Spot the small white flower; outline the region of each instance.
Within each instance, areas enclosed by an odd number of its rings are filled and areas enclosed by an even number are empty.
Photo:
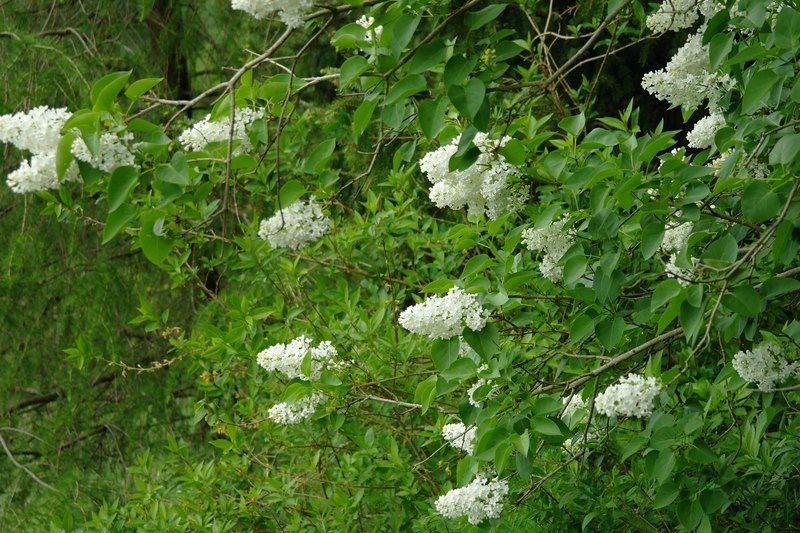
[[[712,113],[712,114],[699,120],[691,131],[687,135],[687,142],[690,147],[701,149],[707,148],[713,145],[715,136],[717,132],[726,125],[725,120],[721,113]]]
[[[631,373],[626,377],[621,378],[616,384],[610,386],[595,398],[595,408],[598,413],[608,416],[625,416],[641,418],[649,416],[653,409],[653,401],[660,389],[657,380],[652,377],[644,377],[640,375]]]
[[[437,499],[435,505],[437,512],[445,518],[451,519],[466,516],[469,522],[474,525],[481,523],[486,518],[498,518],[503,509],[502,500],[507,495],[509,490],[507,481],[496,478],[490,482],[483,474],[478,474],[473,482],[466,486],[451,490]]]
[[[467,391],[468,402],[474,407],[478,408],[482,408],[482,401],[476,400],[474,396],[480,388],[486,385],[492,385],[493,380],[486,378],[479,378]],[[485,400],[491,398],[496,394],[497,388],[495,384],[485,396]],[[477,370],[478,374],[487,370],[488,370],[488,364],[482,364]]]
[[[586,403],[579,394],[573,394],[572,396],[563,398],[562,401],[565,406],[562,414],[562,418],[568,418],[572,416],[577,410],[582,409],[586,409]]]
[[[323,214],[320,208],[312,199],[307,202],[297,201],[275,213],[271,218],[261,221],[258,234],[260,238],[266,240],[275,248],[286,248],[296,250],[318,241],[331,227],[331,220]]]
[[[522,235],[523,241],[529,250],[544,252],[539,268],[543,276],[553,282],[558,282],[563,276],[563,267],[557,263],[575,242],[574,230],[565,231],[564,227],[570,215],[564,214],[562,218],[541,229],[526,229]]]
[[[364,40],[371,43],[380,40],[384,26],[379,25],[374,27],[375,17],[367,17],[366,15],[362,15],[356,22],[360,26],[367,30]]]
[[[324,400],[324,396],[319,393],[315,393],[300,399],[294,403],[281,402],[274,405],[268,410],[268,416],[274,423],[284,425],[291,425],[299,423],[311,417],[315,413],[317,408]]]
[[[757,384],[759,390],[767,390],[773,388],[775,383],[786,380],[794,375],[800,376],[800,361],[789,363],[782,355],[783,350],[776,343],[766,342],[751,350],[738,352],[733,358],[732,365],[738,374],[746,381]]]
[[[105,172],[111,173],[117,168],[123,166],[133,166],[135,163],[135,158],[123,141],[129,141],[132,137],[129,133],[125,134],[121,137],[109,132],[104,132],[100,137],[99,149],[97,154],[93,155],[90,151],[84,140],[80,137],[76,137],[71,147],[71,150],[76,159],[86,162],[96,168]]]
[[[255,18],[260,20],[271,16],[275,13],[289,28],[300,28],[303,24],[303,17],[313,6],[313,0],[231,0],[231,7],[237,10],[241,10],[246,12]]]
[[[690,222],[679,223],[666,229],[664,235],[660,248],[665,253],[676,253],[683,249],[687,246],[689,236],[690,236],[694,225]]]
[[[677,254],[673,253],[669,257],[668,261],[665,265],[665,271],[668,277],[676,279],[683,287],[688,286],[695,277],[694,270],[682,269],[676,265]],[[690,261],[695,267],[700,261],[696,258],[691,256]]]
[[[401,326],[414,333],[425,335],[434,339],[448,339],[461,334],[465,326],[474,331],[479,331],[485,326],[488,312],[484,310],[478,301],[476,295],[464,293],[462,289],[454,287],[444,296],[431,296],[421,303],[407,308],[400,314],[398,321]]]
[[[442,435],[447,443],[456,448],[464,451],[470,455],[474,452],[476,441],[476,426],[467,427],[462,422],[443,425],[442,430]]]
[[[213,122],[210,114],[203,119],[194,124],[182,132],[178,139],[185,150],[196,151],[201,151],[209,144],[215,142],[227,142],[231,136],[231,126],[230,115],[226,115]],[[236,110],[234,117],[234,126],[232,134],[233,141],[239,145],[233,149],[233,155],[237,155],[251,151],[253,148],[247,133],[247,128],[258,119],[263,118],[265,111],[258,109],[243,108]]]
[[[341,369],[347,364],[337,359],[338,355],[334,346],[328,341],[322,341],[317,347],[312,347],[312,340],[304,336],[300,336],[287,344],[276,344],[260,352],[257,356],[257,363],[268,371],[279,371],[285,374],[289,379],[298,378],[305,380],[319,380],[322,370],[329,369]],[[310,371],[308,375],[304,374],[301,369],[303,361],[308,355],[310,359]]]

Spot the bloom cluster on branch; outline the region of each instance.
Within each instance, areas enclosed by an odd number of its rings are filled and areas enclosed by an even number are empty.
[[[400,315],[398,321],[400,325],[411,332],[427,336],[434,339],[448,339],[461,334],[465,326],[474,331],[479,331],[485,326],[488,313],[479,303],[476,295],[464,293],[460,287],[452,287],[445,296],[431,296],[423,302],[405,309]]]
[[[563,276],[563,267],[557,263],[575,242],[575,230],[563,230],[570,216],[565,214],[562,218],[553,222],[547,227],[538,229],[531,228],[524,231],[522,235],[523,241],[529,250],[545,252],[538,267],[543,276],[553,282],[558,282]]]
[[[597,396],[594,404],[597,411],[601,414],[608,416],[625,416],[641,418],[647,417],[652,413],[654,397],[659,393],[660,388],[656,379],[652,377],[644,377],[640,375],[631,373],[627,377],[623,377],[615,384],[610,386],[602,393]]]
[[[756,384],[761,391],[773,388],[775,384],[790,378],[794,375],[800,378],[800,360],[790,363],[783,356],[783,351],[780,346],[772,342],[766,342],[751,350],[739,351],[733,358],[732,365],[741,378],[747,381]]]
[[[442,435],[446,442],[455,448],[463,450],[470,455],[474,452],[476,441],[476,426],[466,426],[460,422],[443,425],[442,430]]]
[[[198,151],[202,150],[209,144],[215,142],[226,142],[231,139],[238,144],[233,151],[233,156],[252,151],[253,147],[248,137],[247,130],[256,120],[264,117],[264,111],[260,109],[242,108],[235,111],[233,129],[231,129],[231,117],[226,115],[215,121],[211,121],[211,115],[209,114],[201,120],[186,129],[177,138],[185,150]]]
[[[491,140],[486,133],[478,133],[472,141],[481,152],[477,159],[468,169],[451,171],[449,165],[451,157],[457,152],[461,136],[456,137],[448,144],[424,155],[419,163],[420,169],[433,185],[429,194],[431,200],[440,208],[462,209],[466,205],[470,214],[477,215],[485,213],[490,219],[495,219],[507,212],[521,209],[528,195],[519,187],[513,184],[513,180],[521,175],[519,169],[508,162],[497,150],[506,144],[511,138],[506,136],[499,140]]]
[[[315,242],[329,230],[332,224],[331,220],[323,214],[322,210],[312,199],[306,202],[297,201],[275,213],[271,218],[261,221],[258,236],[267,241],[275,248],[285,248],[297,250]]]
[[[297,424],[313,416],[318,406],[324,402],[325,397],[320,393],[315,393],[300,399],[293,403],[281,402],[274,405],[268,410],[268,416],[274,423],[282,425],[292,425]]]
[[[497,518],[502,511],[502,499],[509,493],[508,481],[496,478],[490,482],[483,474],[478,474],[475,479],[467,486],[451,490],[437,499],[435,505],[438,513],[446,518],[455,518],[466,516],[470,524],[478,524],[487,518]]]
[[[255,18],[260,20],[277,14],[281,21],[286,24],[289,28],[298,28],[302,26],[303,22],[303,18],[313,6],[313,0],[231,0],[231,7],[237,10],[241,10],[246,12]]]
[[[319,380],[322,370],[329,369],[336,370],[344,367],[345,363],[338,359],[337,351],[330,341],[323,341],[316,346],[312,346],[312,340],[304,336],[300,336],[287,344],[276,344],[260,352],[257,356],[257,363],[268,371],[277,371],[281,372],[291,379],[296,378],[307,380]],[[303,372],[303,363],[308,358],[308,372]]]

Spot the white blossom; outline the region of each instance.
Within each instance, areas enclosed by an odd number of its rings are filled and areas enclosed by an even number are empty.
[[[478,389],[486,385],[492,385],[493,380],[486,378],[479,378],[467,391],[468,402],[474,407],[478,408],[482,408],[482,402],[475,399],[475,395]],[[495,384],[485,396],[486,400],[492,397],[496,394],[497,388]],[[479,374],[484,371],[488,370],[488,364],[483,364],[477,368],[477,373]],[[461,355],[464,356],[463,352]],[[462,345],[466,343],[462,343]]]
[[[522,175],[517,167],[507,162],[496,150],[506,144],[511,138],[507,136],[500,140],[491,140],[486,133],[478,133],[472,141],[481,153],[475,163],[465,170],[451,172],[448,167],[450,158],[457,152],[460,136],[456,137],[451,143],[426,154],[420,161],[420,169],[433,185],[429,194],[431,200],[440,208],[462,209],[466,205],[470,214],[485,214],[491,219],[496,219],[505,212],[518,210],[524,205],[527,195],[522,189],[512,184],[511,180]]]
[[[135,158],[123,141],[129,141],[132,137],[130,133],[124,134],[120,137],[113,133],[108,132],[104,132],[100,137],[98,153],[93,155],[84,141],[81,137],[77,137],[73,142],[71,150],[76,159],[89,163],[94,167],[105,172],[111,173],[117,168],[123,166],[133,166],[135,163]]]
[[[673,253],[678,252],[686,247],[694,225],[690,222],[685,222],[666,228],[660,248],[665,253]]]
[[[226,115],[213,122],[210,114],[182,132],[178,139],[185,150],[198,151],[203,150],[210,142],[227,142],[231,136],[231,124],[230,115]],[[256,120],[264,117],[264,111],[260,109],[243,108],[236,110],[234,117],[234,125],[232,138],[238,145],[233,151],[233,155],[238,155],[253,150],[252,145],[247,134],[247,128]]]
[[[701,149],[707,148],[713,145],[715,136],[717,132],[726,125],[725,120],[721,113],[713,113],[699,120],[698,120],[693,129],[687,135],[687,142],[690,147]]]
[[[563,446],[570,454],[574,455],[582,450],[580,449],[585,446],[588,441],[597,437],[597,432],[593,429],[587,429],[589,430],[582,431],[580,435],[575,438],[570,438],[564,441]]]
[[[21,150],[29,151],[35,154],[43,154],[53,152],[57,149],[61,136],[61,129],[72,114],[65,108],[52,109],[46,106],[38,106],[26,112],[0,116],[0,142],[13,144]]]
[[[677,254],[673,253],[669,257],[668,261],[665,265],[665,271],[668,277],[674,278],[684,287],[689,285],[694,278],[694,271],[692,270],[680,268],[676,264]],[[697,265],[699,261],[697,258],[691,257],[690,260],[693,266]]]
[[[476,295],[464,293],[460,287],[452,287],[445,296],[431,296],[421,303],[406,308],[400,315],[398,321],[401,326],[414,333],[425,335],[434,339],[447,339],[459,335],[463,330],[465,326],[474,331],[479,331],[485,326],[489,311],[484,310],[478,301]]]
[[[303,421],[311,417],[315,413],[317,408],[324,400],[324,396],[319,393],[314,393],[293,403],[281,402],[274,405],[268,410],[268,416],[274,423],[284,425],[292,425]]]
[[[476,426],[467,427],[462,422],[445,424],[442,428],[442,435],[446,442],[455,448],[460,449],[471,455],[474,451],[476,440]]]
[[[59,181],[57,177],[55,161],[55,151],[48,153],[34,154],[29,161],[23,160],[18,168],[8,175],[7,182],[13,192],[22,194],[50,189],[55,189],[59,187]],[[78,181],[80,177],[77,167],[73,162],[64,176],[62,181]]]
[[[574,230],[565,231],[564,227],[570,215],[566,214],[560,219],[553,222],[547,227],[539,229],[530,228],[524,231],[522,235],[523,241],[529,250],[545,252],[538,267],[544,277],[554,282],[559,281],[563,274],[563,267],[557,263],[575,242]]]
[[[707,45],[702,45],[702,32],[691,36],[668,63],[665,68],[645,74],[643,78],[642,85],[649,93],[676,106],[683,105],[689,108],[698,108],[706,99],[713,114],[720,109],[718,103],[723,94],[731,90],[735,82],[727,74],[722,76],[718,74],[710,72],[710,64]]]
[[[374,26],[375,21],[374,17],[363,15],[355,22],[367,31],[365,35],[364,40],[371,43],[379,41],[383,31],[383,25]]]
[[[783,356],[781,347],[772,342],[766,342],[751,350],[737,352],[731,364],[738,374],[746,381],[757,384],[759,390],[767,390],[773,388],[776,383],[787,379],[794,375],[800,376],[800,361],[789,363]]]
[[[574,394],[569,397],[565,397],[561,400],[565,406],[562,413],[562,418],[568,418],[572,416],[577,411],[580,409],[586,409],[586,403],[579,394]]]
[[[304,336],[300,336],[287,344],[276,344],[260,352],[257,356],[257,363],[268,371],[280,371],[289,378],[298,378],[306,380],[319,380],[322,370],[329,369],[339,369],[345,366],[345,362],[338,360],[337,351],[330,341],[323,341],[316,346],[312,346],[312,340]],[[306,375],[301,369],[303,361],[308,355],[310,359],[310,372]]]
[[[644,377],[640,375],[631,373],[626,377],[621,378],[616,384],[610,386],[602,393],[597,396],[594,404],[598,413],[608,416],[625,416],[641,418],[649,416],[653,409],[653,401],[660,389],[657,380],[652,377]]]
[[[497,478],[490,482],[483,474],[478,474],[475,479],[467,486],[451,490],[437,499],[435,505],[438,513],[445,518],[457,518],[465,515],[469,522],[475,525],[481,522],[486,518],[498,518],[503,509],[502,500],[508,493],[508,482]]]
[[[244,11],[259,20],[277,14],[281,21],[291,28],[300,28],[303,24],[303,17],[313,6],[313,0],[231,0],[231,8]]]
[[[302,248],[318,240],[330,229],[332,223],[330,219],[323,214],[320,208],[312,199],[306,202],[297,201],[275,213],[271,218],[261,221],[258,234],[260,238],[266,240],[275,248],[287,248],[295,250]]]

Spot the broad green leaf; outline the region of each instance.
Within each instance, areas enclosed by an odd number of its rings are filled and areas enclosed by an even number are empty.
[[[441,372],[441,376],[448,380],[468,378],[474,376],[477,370],[477,366],[473,360],[467,357],[462,357],[455,360],[448,368]]]
[[[299,180],[294,179],[286,182],[281,186],[279,194],[280,206],[283,209],[289,206],[303,196],[307,191],[307,190],[303,183]]]
[[[414,74],[420,74],[428,70],[441,62],[445,59],[447,52],[447,45],[443,39],[438,37],[420,48],[416,51],[412,60],[409,66],[409,73]]]
[[[56,173],[59,181],[63,180],[70,166],[75,159],[72,153],[72,144],[77,137],[75,133],[71,131],[69,131],[63,135],[59,141],[56,153]]]
[[[425,414],[436,397],[437,393],[436,386],[437,380],[435,376],[433,376],[419,383],[416,389],[414,397],[414,402],[422,405],[421,414]]]
[[[162,181],[182,186],[185,186],[190,184],[188,165],[184,153],[179,151],[175,153],[169,165],[162,166],[156,169],[155,176]]]
[[[703,317],[703,309],[692,305],[687,301],[683,301],[681,305],[679,318],[684,331],[685,337],[690,344],[694,342],[704,322]]]
[[[663,305],[671,301],[676,296],[681,293],[682,288],[679,282],[674,279],[666,279],[656,286],[651,299],[650,310],[654,311],[658,309]]]
[[[734,41],[734,33],[717,33],[711,40],[709,44],[709,56],[712,69],[718,68],[727,57],[732,49]]]
[[[565,118],[558,123],[558,127],[564,130],[574,136],[576,136],[583,130],[585,123],[585,117],[583,113]]]
[[[386,106],[418,93],[427,89],[427,85],[425,78],[419,74],[410,74],[392,86],[387,95],[385,102]]]
[[[764,298],[773,298],[780,295],[798,291],[800,291],[800,281],[793,278],[783,278],[773,277],[764,282],[761,289],[761,293]]]
[[[357,23],[351,23],[342,27],[335,33],[330,42],[337,49],[349,49],[358,48],[359,44],[363,41],[367,31]],[[284,87],[283,93],[284,95],[286,91]]]
[[[775,40],[775,44],[779,47],[796,53],[798,44],[800,41],[800,13],[788,5],[782,5],[777,15],[774,26],[773,33]]]
[[[487,360],[497,352],[500,336],[497,326],[493,323],[489,323],[481,330],[476,332],[468,328],[464,328],[463,338],[483,360]]]
[[[131,99],[134,99],[146,93],[164,79],[162,78],[144,78],[133,83],[126,89],[124,95]]]
[[[117,167],[112,173],[107,188],[107,196],[109,212],[113,212],[122,205],[138,182],[139,174],[137,167],[127,166]]]
[[[770,219],[778,214],[781,207],[781,203],[777,195],[771,191],[769,184],[763,181],[752,181],[744,187],[741,203],[742,211],[746,219],[754,223],[760,223]]]
[[[618,316],[613,321],[609,320],[604,320],[597,323],[596,328],[597,337],[608,351],[616,347],[623,335],[625,327],[625,322],[623,318]]]
[[[428,283],[424,288],[423,286],[422,292],[427,293],[443,293],[448,291],[455,286],[455,282],[456,281],[444,278]]]
[[[477,56],[472,56],[464,57],[459,55],[455,55],[448,60],[445,67],[443,79],[446,89],[449,89],[450,86],[459,85],[466,80],[469,75],[477,64],[478,60]]]
[[[773,165],[789,165],[797,162],[797,156],[800,151],[800,133],[782,136],[775,144],[769,156],[769,163]]]
[[[446,370],[459,356],[459,352],[460,342],[457,336],[450,339],[437,339],[432,342],[432,358],[434,365],[439,372]]]
[[[129,222],[135,218],[138,212],[135,207],[129,204],[123,204],[117,208],[114,212],[110,213],[105,222],[102,237],[102,244],[107,243],[123,229],[126,227]]]
[[[765,69],[756,73],[746,84],[742,101],[742,114],[751,114],[762,107],[764,98],[768,94],[779,78],[777,74],[771,69]]]
[[[506,440],[508,436],[508,432],[505,428],[499,427],[490,430],[481,436],[476,446],[474,456],[480,459],[491,459],[494,454],[494,450],[498,445]]]
[[[471,258],[465,266],[460,278],[465,279],[474,274],[490,267],[495,262],[485,254],[481,254]]]
[[[342,65],[340,69],[340,76],[339,81],[340,87],[345,87],[360,76],[364,72],[369,68],[369,64],[366,58],[360,55],[354,55],[346,60]]]
[[[487,24],[495,19],[504,11],[507,6],[506,4],[493,4],[476,11],[472,11],[465,14],[464,19],[465,25],[471,30],[477,29]]]
[[[553,419],[542,416],[535,416],[530,419],[530,428],[532,431],[541,435],[552,436],[563,436],[561,428]]]
[[[484,100],[486,90],[485,86],[481,80],[477,78],[472,78],[465,87],[458,85],[453,85],[448,88],[448,96],[450,100],[459,112],[471,121],[472,121],[479,110]]]
[[[444,118],[447,110],[448,102],[446,96],[441,96],[434,100],[425,100],[420,102],[418,118],[420,128],[425,136],[429,141],[434,140],[444,126]]]
[[[358,138],[361,136],[368,126],[378,102],[378,98],[371,100],[363,100],[354,113],[353,118],[353,128],[355,137]]]
[[[121,91],[131,74],[131,71],[113,73],[106,76],[97,81],[92,87],[91,92],[91,98],[94,111],[110,111],[114,101]]]
[[[409,43],[421,19],[421,17],[406,13],[399,17],[392,26],[390,44],[392,54],[395,58],[399,58],[402,51]]]
[[[646,225],[642,230],[642,235],[641,252],[644,259],[648,259],[654,255],[661,245],[665,232],[664,223],[656,220]]]
[[[303,165],[303,172],[314,174],[319,173],[329,161],[334,151],[336,144],[336,138],[331,138],[323,141],[317,145],[305,161]]]
[[[157,223],[163,224],[163,215],[158,212],[150,211],[140,215],[141,225],[139,240],[142,250],[148,260],[157,265],[161,265],[170,254],[173,244],[172,240],[156,233],[154,229]]]
[[[745,317],[752,318],[757,318],[761,312],[762,306],[762,301],[760,295],[754,288],[749,285],[739,285],[732,291],[722,296],[722,304],[728,309]]]
[[[528,157],[528,150],[522,142],[516,139],[511,139],[500,149],[499,153],[510,163],[514,165],[523,165]]]
[[[720,238],[712,242],[707,248],[702,256],[702,260],[708,264],[717,267],[733,263],[736,260],[738,252],[738,245],[735,238],[728,232]]]
[[[655,495],[653,509],[659,509],[668,506],[676,499],[679,494],[679,488],[674,482],[666,482],[660,486]]]

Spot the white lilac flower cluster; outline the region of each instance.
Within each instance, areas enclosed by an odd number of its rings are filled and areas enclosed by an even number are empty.
[[[324,400],[324,396],[320,393],[314,393],[293,403],[281,402],[274,405],[268,410],[268,416],[274,423],[282,425],[291,425],[299,423],[311,417],[315,413],[317,408]]]
[[[180,134],[178,139],[185,150],[196,151],[203,150],[209,143],[218,142],[227,142],[231,136],[231,122],[229,114],[215,121],[211,121],[211,114],[189,127]],[[260,109],[243,108],[236,110],[232,135],[233,141],[239,144],[233,149],[233,155],[238,155],[252,150],[252,145],[247,134],[247,128],[258,119],[263,118],[265,112]]]
[[[660,388],[656,379],[652,377],[644,377],[640,375],[631,373],[627,377],[623,377],[615,384],[610,386],[602,393],[597,396],[594,405],[598,413],[608,416],[624,416],[641,418],[649,416],[653,409],[653,400],[659,392]]]
[[[678,255],[676,253],[672,253],[664,266],[667,276],[677,280],[680,285],[687,286],[695,279],[695,274],[693,269],[687,269],[679,267],[676,263]],[[699,264],[699,260],[694,257],[689,257],[693,267],[697,266]]]
[[[285,248],[297,250],[319,240],[330,228],[332,224],[331,220],[323,214],[322,210],[312,199],[306,202],[297,201],[275,213],[271,218],[261,221],[258,234],[260,238],[268,241],[273,248]]]
[[[77,137],[73,142],[71,150],[76,159],[83,161],[98,169],[109,173],[113,172],[116,168],[123,166],[131,166],[135,164],[135,157],[124,143],[131,140],[132,136],[129,132],[120,136],[109,132],[104,132],[100,137],[99,149],[96,154],[92,154],[85,142],[81,137]]]
[[[364,40],[370,43],[375,43],[380,40],[383,30],[383,26],[381,25],[374,26],[375,21],[374,17],[363,15],[355,22],[360,26],[367,30]]]
[[[460,287],[452,287],[445,296],[431,296],[421,303],[407,308],[401,312],[398,321],[401,326],[411,332],[427,336],[433,339],[448,339],[461,334],[465,326],[474,331],[479,331],[485,326],[488,313],[478,301],[476,295],[464,293]]]
[[[520,210],[528,196],[521,188],[512,184],[512,180],[522,175],[517,167],[507,162],[503,156],[495,152],[512,138],[507,136],[499,140],[491,140],[486,133],[478,133],[472,141],[481,152],[476,162],[464,171],[449,171],[449,159],[456,153],[460,140],[460,136],[456,137],[451,143],[426,154],[419,162],[420,169],[433,185],[429,194],[431,200],[440,208],[460,209],[467,205],[469,213],[475,215],[484,213],[491,219],[495,219],[506,212]]]
[[[345,362],[338,360],[338,353],[330,341],[323,341],[316,346],[312,346],[312,340],[304,336],[300,336],[287,344],[276,344],[260,352],[257,356],[257,363],[268,371],[277,371],[281,372],[291,379],[298,378],[305,380],[319,380],[322,371],[326,369],[337,370],[346,366]],[[307,356],[310,357],[310,364],[309,373],[305,374],[301,369],[303,362]]]
[[[291,28],[300,28],[303,24],[303,17],[313,6],[313,0],[231,0],[231,8],[244,11],[257,19],[263,19],[277,13],[281,21]]]
[[[486,518],[498,518],[503,509],[502,500],[507,495],[509,490],[507,481],[496,478],[490,482],[483,474],[478,474],[473,482],[464,487],[451,490],[437,499],[435,505],[438,513],[445,518],[451,519],[466,516],[470,524],[477,525]]]
[[[665,0],[658,10],[647,17],[646,24],[648,28],[657,33],[662,33],[668,31],[679,31],[693,26],[702,16],[706,19],[712,18],[719,10],[725,8],[724,4],[714,0]]]
[[[712,112],[711,114],[698,120],[693,129],[687,135],[687,143],[689,147],[701,149],[710,147],[714,142],[714,138],[717,132],[726,125],[725,119],[720,112]]]
[[[690,222],[685,222],[666,228],[660,248],[665,253],[673,253],[678,252],[685,248],[688,243],[688,239],[691,234],[694,225]]]
[[[539,229],[530,228],[524,231],[522,235],[523,241],[529,250],[545,252],[538,267],[543,276],[553,282],[558,282],[563,276],[563,267],[557,263],[575,242],[575,230],[565,230],[564,229],[570,215],[566,214],[560,219],[553,222],[547,227]]]
[[[783,356],[783,348],[772,342],[766,342],[751,350],[737,352],[733,359],[732,365],[741,378],[746,381],[757,384],[760,391],[772,389],[776,383],[790,378],[794,375],[800,378],[800,361],[789,363]]]
[[[52,109],[46,106],[38,106],[30,111],[0,116],[0,142],[12,144],[18,148],[32,153],[31,161],[23,160],[19,167],[8,175],[7,181],[10,188],[17,193],[25,193],[57,188],[59,184],[55,165],[56,153],[61,136],[61,130],[71,114],[66,108]],[[73,181],[79,179],[77,166],[73,164],[68,168],[63,181]]]
[[[467,427],[462,422],[443,425],[442,430],[442,435],[446,442],[455,448],[463,450],[470,455],[474,452],[476,441],[476,426]]]
[[[586,409],[587,406],[585,401],[581,397],[579,394],[574,394],[569,397],[564,397],[562,400],[564,407],[562,414],[561,413],[562,418],[569,418],[573,415],[580,409]]]
[[[493,380],[488,378],[479,378],[467,391],[468,402],[474,407],[478,408],[482,408],[482,401],[476,400],[475,395],[480,388],[487,385],[492,385]],[[496,394],[497,388],[495,384],[485,396],[485,400],[491,398]],[[477,375],[489,369],[487,364],[481,364],[477,370]]]

